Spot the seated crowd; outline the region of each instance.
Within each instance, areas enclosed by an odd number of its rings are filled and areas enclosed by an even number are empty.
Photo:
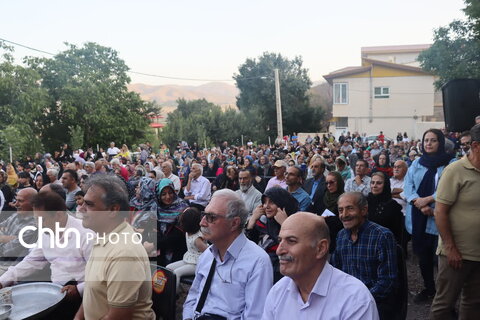
[[[150,144],[142,144],[136,152],[130,152],[125,144],[119,150],[112,141],[106,152],[73,150],[66,145],[53,155],[40,153],[14,164],[3,164],[0,173],[0,289],[30,279],[51,281],[62,285],[67,297],[50,318],[71,319],[153,319],[150,260],[173,271],[177,276],[177,290],[182,277],[195,276],[183,306],[183,319],[392,319],[400,313],[399,288],[402,284],[399,267],[405,256],[408,241],[412,241],[413,252],[417,255],[425,288],[414,297],[414,302],[423,302],[435,296],[434,265],[439,232],[434,219],[437,186],[444,169],[458,158],[472,154],[478,157],[479,124],[469,133],[453,136],[436,129],[427,130],[420,141],[412,141],[402,134],[394,141],[387,140],[382,133],[372,142],[357,134],[341,135],[338,142],[331,136],[308,138],[304,144],[295,139],[280,141],[274,146],[248,144],[244,147],[229,147],[226,142],[215,148],[201,150],[182,141],[172,155],[164,144],[157,152]],[[51,245],[57,236],[66,246]],[[448,312],[453,311],[454,301],[443,307]],[[41,227],[49,229],[40,234],[35,231]],[[79,232],[66,232],[70,228]]]

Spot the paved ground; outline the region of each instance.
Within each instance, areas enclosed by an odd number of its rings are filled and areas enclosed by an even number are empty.
[[[409,255],[407,261],[408,280],[410,296],[409,297],[407,320],[421,320],[428,319],[429,312],[431,300],[427,303],[419,304],[415,304],[413,301],[413,297],[415,294],[423,289],[423,281],[418,267],[418,263],[416,257],[412,255],[411,246],[409,246]],[[176,319],[181,320],[182,318],[182,306],[187,294],[188,288],[187,286],[182,285],[182,290],[178,293],[179,297],[177,301],[177,315]]]

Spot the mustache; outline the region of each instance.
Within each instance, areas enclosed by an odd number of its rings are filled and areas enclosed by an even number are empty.
[[[291,256],[287,255],[279,255],[278,257],[280,261],[284,261],[291,262],[295,259]]]
[[[208,227],[202,227],[200,228],[202,233],[205,234],[210,234],[210,231]]]
[[[342,223],[344,221],[350,221],[354,219],[351,217],[343,217],[345,218],[341,218]]]

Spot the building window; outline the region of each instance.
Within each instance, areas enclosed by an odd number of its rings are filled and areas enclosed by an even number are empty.
[[[375,87],[374,90],[374,97],[377,98],[389,98],[389,87]]]
[[[348,83],[334,83],[333,91],[334,99],[334,104],[348,104]]]
[[[336,128],[347,128],[348,126],[348,117],[338,117],[336,123]]]

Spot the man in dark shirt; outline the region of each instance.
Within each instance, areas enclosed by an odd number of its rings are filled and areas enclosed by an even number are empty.
[[[310,196],[313,205],[312,212],[321,215],[325,209],[325,204],[324,206],[323,200],[326,188],[325,181],[324,173],[325,169],[325,163],[320,159],[316,159],[311,166],[313,178],[307,179],[304,185],[304,189]]]
[[[338,203],[339,215],[344,227],[337,236],[337,245],[332,258],[332,265],[362,281],[369,289],[376,301],[379,313],[381,319],[389,319],[393,317],[392,312],[396,301],[392,301],[397,277],[396,243],[393,234],[388,229],[367,220],[368,204],[366,197],[360,192],[348,192],[340,196]]]

